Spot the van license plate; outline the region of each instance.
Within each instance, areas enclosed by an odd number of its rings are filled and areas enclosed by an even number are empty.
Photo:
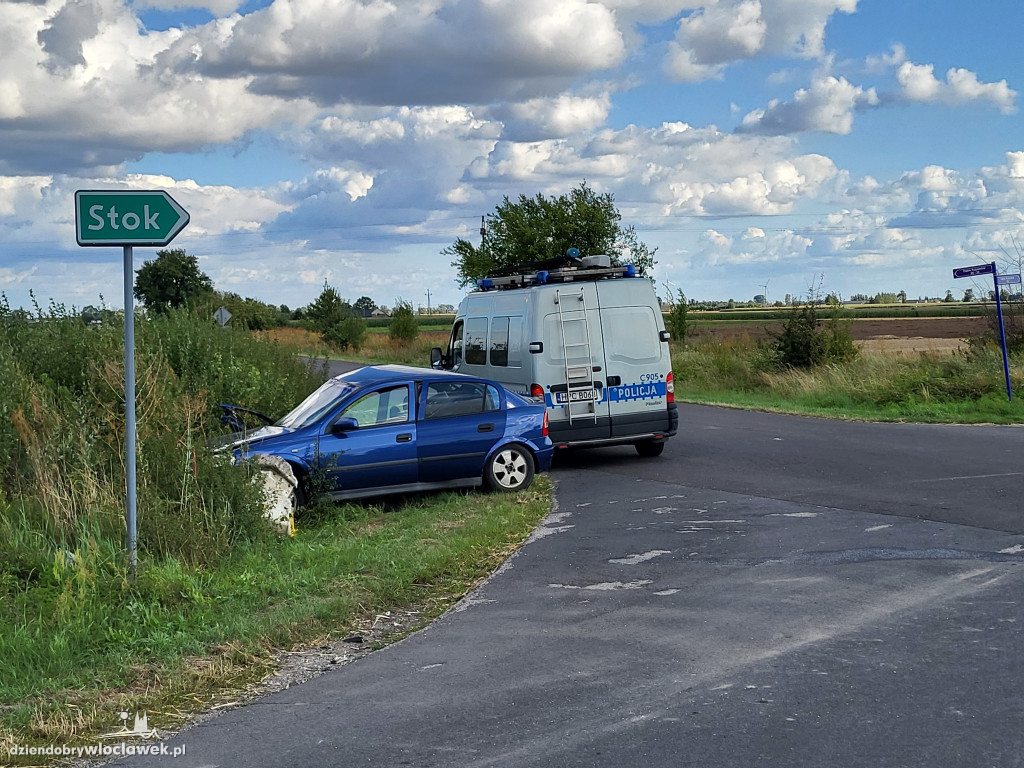
[[[558,392],[554,393],[554,402],[557,404],[563,404],[577,402],[598,401],[598,394],[596,389],[588,389],[584,390],[571,390],[568,392]]]

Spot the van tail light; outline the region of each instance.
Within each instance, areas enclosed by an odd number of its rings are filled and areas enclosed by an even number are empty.
[[[541,384],[535,383],[530,384],[530,396],[544,398],[544,390]]]
[[[546,408],[543,417],[542,436],[546,438],[549,434],[549,420]]]
[[[666,385],[667,403],[674,403],[674,380],[673,373],[670,371],[667,375],[666,381]]]

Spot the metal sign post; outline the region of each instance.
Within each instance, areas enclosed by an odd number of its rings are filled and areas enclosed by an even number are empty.
[[[1008,400],[1012,402],[1012,390],[1010,377],[1004,325],[1000,294],[1000,277],[996,271],[996,262],[986,264],[957,268],[952,271],[954,279],[969,277],[974,277],[990,273],[993,277],[993,281],[1000,335],[1000,340],[1002,351],[1005,382]]]
[[[131,579],[135,580],[138,565],[137,532],[136,431],[135,352],[134,327],[134,294],[133,246],[125,245],[123,251],[124,277],[124,303],[125,309],[124,336],[125,396],[126,430],[125,444],[126,456],[126,543]]]
[[[126,544],[131,580],[135,581],[138,565],[137,512],[137,435],[136,414],[133,246],[166,246],[189,222],[189,214],[164,191],[108,190],[80,190],[75,192],[76,238],[79,246],[122,246],[124,277],[124,350],[126,434],[125,438],[126,494]]]

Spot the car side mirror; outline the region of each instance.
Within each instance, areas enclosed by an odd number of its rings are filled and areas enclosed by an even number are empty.
[[[338,434],[357,429],[359,428],[358,421],[352,417],[341,417],[331,425],[330,430],[331,434]]]

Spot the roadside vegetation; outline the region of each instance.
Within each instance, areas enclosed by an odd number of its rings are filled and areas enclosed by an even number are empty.
[[[443,611],[513,551],[549,509],[548,487],[542,478],[528,492],[507,496],[466,493],[435,494],[396,499],[385,505],[320,505],[303,516],[294,539],[278,539],[262,517],[262,494],[244,466],[231,466],[210,453],[207,444],[221,433],[217,403],[239,403],[276,417],[285,413],[321,382],[324,370],[298,360],[294,346],[245,331],[219,328],[203,313],[172,307],[137,319],[139,573],[133,582],[124,557],[124,500],[123,325],[119,313],[104,311],[88,319],[57,304],[28,314],[0,302],[0,480],[0,755],[11,745],[95,744],[94,735],[116,729],[121,711],[148,711],[152,726],[171,729],[183,723],[188,712],[206,708],[274,669],[279,652],[359,632],[381,614],[407,610],[417,617],[405,632]],[[403,346],[386,334],[372,334],[383,345]]]
[[[821,317],[814,304],[792,308],[783,326],[757,335],[734,334],[723,340],[712,339],[675,341],[672,346],[676,400],[846,419],[951,423],[1024,423],[1024,356],[1019,339],[1011,333],[1009,338],[1012,403],[1007,396],[1002,354],[994,328],[986,334],[970,339],[966,349],[947,353],[897,354],[862,354],[851,338],[849,316],[833,310]]]

